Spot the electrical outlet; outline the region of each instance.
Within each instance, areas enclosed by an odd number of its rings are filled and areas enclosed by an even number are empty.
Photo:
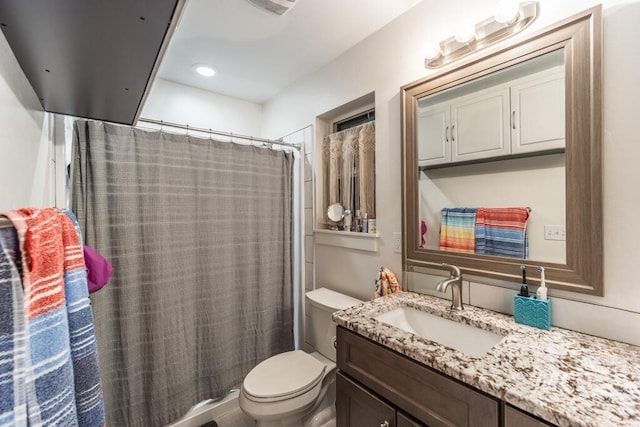
[[[396,253],[401,253],[402,251],[402,237],[401,232],[393,232],[393,252]]]
[[[566,227],[563,225],[544,225],[544,239],[549,240],[566,241]]]

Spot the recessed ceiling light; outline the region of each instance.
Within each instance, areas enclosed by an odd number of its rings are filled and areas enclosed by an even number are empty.
[[[194,64],[191,68],[199,74],[206,77],[210,77],[215,75],[215,71],[211,66],[204,64]]]

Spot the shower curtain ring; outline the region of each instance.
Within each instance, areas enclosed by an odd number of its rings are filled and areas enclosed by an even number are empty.
[[[213,132],[212,133],[212,128],[209,128],[209,139],[212,140],[212,136]]]
[[[163,120],[161,120],[160,129],[161,134],[163,131]]]

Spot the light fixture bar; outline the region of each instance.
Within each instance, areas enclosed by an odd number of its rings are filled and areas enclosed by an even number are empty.
[[[457,60],[471,53],[482,49],[496,42],[516,34],[522,31],[534,21],[539,16],[539,3],[536,1],[521,3],[517,16],[512,22],[506,23],[500,23],[493,17],[487,19],[475,25],[475,37],[466,43],[458,41],[454,35],[439,43],[440,53],[437,57],[425,58],[425,67],[432,69],[438,68]]]

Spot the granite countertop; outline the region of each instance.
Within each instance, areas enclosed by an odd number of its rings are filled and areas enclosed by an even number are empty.
[[[640,426],[640,347],[553,327],[548,331],[515,323],[513,317],[488,310],[466,305],[463,312],[450,311],[448,300],[410,292],[403,292],[374,300],[333,314],[336,323],[406,356],[559,426]],[[475,358],[373,319],[377,315],[400,306],[407,306],[504,335],[504,339],[483,356]]]

